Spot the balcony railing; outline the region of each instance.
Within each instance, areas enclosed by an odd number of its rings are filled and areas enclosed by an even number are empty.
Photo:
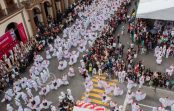
[[[7,13],[10,14],[15,12],[19,10],[19,6],[18,8],[17,4],[12,4],[14,5],[10,5],[10,6],[5,9],[7,9]]]
[[[5,9],[0,9],[0,20],[6,16]]]
[[[17,3],[12,5],[11,5],[5,9],[2,9],[0,12],[0,21],[13,14],[17,12],[23,8],[22,6],[17,5]]]

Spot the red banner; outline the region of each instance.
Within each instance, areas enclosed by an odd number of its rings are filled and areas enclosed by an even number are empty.
[[[1,38],[0,36],[0,59],[4,53],[6,53],[11,46],[11,45],[13,42],[12,36],[11,36],[10,32],[6,32]]]
[[[18,31],[20,35],[21,39],[23,42],[24,43],[26,43],[28,39],[23,25],[21,22],[20,24],[18,24],[17,28],[18,26]]]

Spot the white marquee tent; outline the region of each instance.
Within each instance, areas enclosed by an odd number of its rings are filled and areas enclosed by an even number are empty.
[[[139,18],[153,19],[164,20],[174,21],[174,0],[140,0],[138,8],[136,17]]]

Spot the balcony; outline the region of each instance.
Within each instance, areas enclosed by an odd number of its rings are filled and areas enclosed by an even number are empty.
[[[0,21],[6,18],[7,17],[8,17],[13,14],[17,12],[23,8],[22,6],[18,6],[17,3],[9,6],[5,9],[1,9],[0,12]]]
[[[0,9],[0,20],[6,16],[6,14],[4,9]]]
[[[36,1],[35,3],[35,0],[26,0],[21,2],[25,7],[27,9],[31,8],[34,4],[35,6]]]
[[[20,9],[22,9],[16,5],[18,4],[14,4],[9,6],[5,9],[7,9],[7,13],[10,14],[15,12],[19,10]]]

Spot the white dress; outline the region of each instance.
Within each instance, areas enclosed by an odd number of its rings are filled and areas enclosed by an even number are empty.
[[[156,63],[160,65],[162,62],[162,56],[160,55],[158,55],[156,61]]]
[[[142,93],[141,91],[136,91],[135,95],[135,99],[138,101],[140,101],[144,99],[145,99],[146,95],[146,93]]]
[[[163,107],[172,106],[173,103],[174,105],[174,100],[171,100],[167,98],[160,98],[159,100],[161,103]]]
[[[69,84],[68,80],[68,76],[66,75],[64,75],[62,79],[62,81],[64,85],[68,85]]]
[[[132,105],[132,111],[141,111],[140,108],[140,106],[138,104],[134,103]]]
[[[137,84],[132,81],[133,80],[128,79],[128,83],[127,86],[128,90],[131,90],[132,88],[137,86]]]
[[[14,108],[9,104],[7,104],[6,110],[9,111],[14,111]]]
[[[123,89],[119,89],[121,88],[117,86],[115,86],[113,92],[114,97],[115,96],[119,96],[123,94]]]
[[[43,109],[49,109],[49,108],[52,103],[52,102],[45,100],[44,99],[40,105],[40,108]]]
[[[72,67],[69,68],[68,76],[71,77],[75,76],[74,68]]]
[[[109,85],[108,84],[105,88],[105,92],[106,94],[110,94],[113,90],[113,87]]]
[[[132,104],[133,102],[134,93],[132,92],[133,93],[128,93],[126,97],[127,101],[128,104]]]
[[[46,53],[46,59],[51,59],[51,56],[49,50],[47,50]]]

